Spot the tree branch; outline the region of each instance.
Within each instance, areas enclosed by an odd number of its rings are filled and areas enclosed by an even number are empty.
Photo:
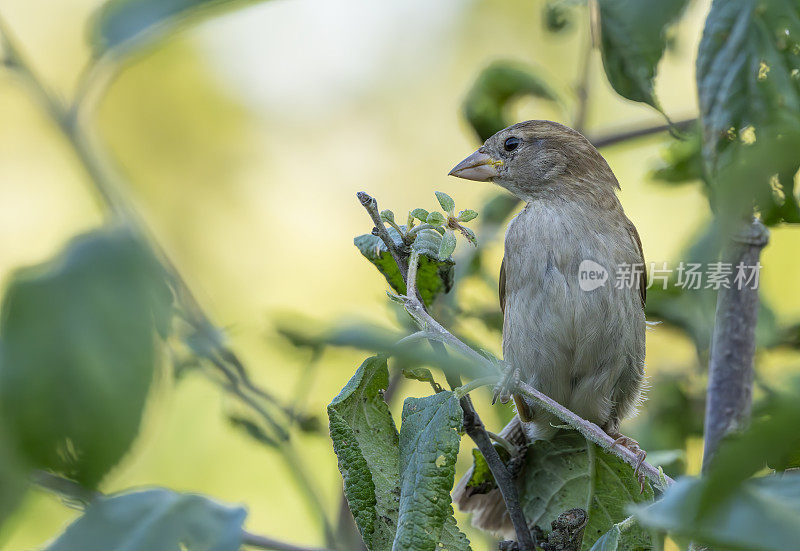
[[[527,525],[519,500],[516,484],[492,443],[481,420],[472,403],[468,394],[460,398],[460,404],[463,410],[465,430],[481,452],[486,460],[504,499],[505,504],[516,533],[520,551],[535,551],[536,547],[535,537]],[[417,251],[411,251],[412,260],[409,266],[403,252],[398,250],[380,218],[376,200],[365,192],[358,192],[357,196],[375,224],[375,230],[393,256],[406,283],[407,295],[403,298],[407,301],[412,301],[416,308],[423,312],[429,321],[437,327],[431,336],[440,338],[429,340],[434,349],[446,353],[443,342],[448,342],[452,347],[474,353],[473,349],[451,335],[428,314],[416,286],[416,274],[419,256]],[[449,386],[453,388],[460,385],[460,377],[445,373]],[[487,370],[487,375],[499,375],[496,366],[492,365],[492,369]],[[428,331],[428,326],[420,323],[420,330]],[[409,311],[413,319],[419,320]],[[449,334],[451,339],[443,338]],[[487,360],[481,356],[483,362]]]
[[[709,361],[709,377],[705,416],[703,471],[707,470],[722,439],[728,433],[742,429],[749,419],[751,406],[753,375],[753,362],[755,350],[755,331],[757,323],[759,300],[758,289],[745,285],[733,285],[718,291],[714,330]],[[723,259],[735,269],[740,263],[745,266],[758,266],[761,250],[768,244],[769,232],[759,220],[754,219],[731,240],[723,255]]]
[[[583,419],[571,411],[526,383],[520,382],[516,390],[520,393],[530,398],[543,408],[574,428],[589,440],[609,452],[614,454],[633,467],[637,466],[638,460],[637,456],[627,448],[614,445],[614,440],[605,431],[595,424]],[[497,367],[494,363],[458,339],[433,319],[417,298],[403,297],[406,309],[418,324],[431,334],[431,338],[436,338],[442,342],[458,344],[458,350],[470,359],[486,369],[487,374],[496,374]],[[663,487],[674,481],[647,462],[643,462],[640,467],[640,471],[658,487]]]
[[[243,545],[261,549],[276,551],[332,551],[327,548],[305,547],[294,545],[265,536],[257,535],[243,530],[242,535],[242,543]]]
[[[671,125],[667,124],[632,129],[615,132],[589,139],[592,144],[598,149],[609,146],[663,132],[669,131],[673,129],[686,130],[696,122],[696,117],[675,122]]]

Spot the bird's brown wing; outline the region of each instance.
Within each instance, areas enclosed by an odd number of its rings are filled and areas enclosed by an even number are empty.
[[[533,420],[534,413],[533,411],[521,395],[514,393],[513,397],[520,419],[524,422],[529,422]],[[505,314],[505,302],[506,280],[505,258],[502,259],[499,278],[499,300],[502,313]]]
[[[499,299],[500,303],[501,311],[504,315],[505,297],[506,282],[505,263],[505,259],[503,258],[500,269],[499,280]]]
[[[626,228],[637,246],[639,253],[639,260],[642,265],[642,274],[639,280],[639,288],[643,310],[646,303],[647,270],[644,260],[643,250],[640,237],[634,225],[630,220],[626,218]]]

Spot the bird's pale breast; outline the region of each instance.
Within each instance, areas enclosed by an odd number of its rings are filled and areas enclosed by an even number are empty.
[[[617,285],[615,274],[618,265],[642,263],[641,254],[625,226],[626,220],[622,210],[600,214],[594,207],[555,198],[533,201],[513,220],[507,231],[505,245],[505,312],[503,334],[503,353],[508,362],[521,368],[523,379],[581,416],[603,426],[614,426],[635,408],[641,389],[645,348],[645,320],[638,286]],[[584,260],[590,260],[609,272],[605,283],[591,290],[581,289],[579,268]],[[546,437],[552,420],[537,411],[530,432],[532,437]]]

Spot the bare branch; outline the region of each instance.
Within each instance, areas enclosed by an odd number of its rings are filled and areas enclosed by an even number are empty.
[[[626,448],[614,445],[614,441],[605,431],[595,424],[587,421],[526,383],[521,382],[516,389],[522,394],[532,399],[545,409],[574,428],[590,441],[598,445],[607,451],[614,454],[633,467],[637,466],[638,460],[636,455]],[[431,337],[451,345],[471,360],[485,367],[488,374],[496,373],[497,366],[492,362],[454,336],[431,317],[428,313],[415,298],[403,297],[407,310],[419,325],[432,334]],[[648,463],[643,462],[639,470],[658,487],[674,482],[659,470]]]
[[[730,432],[742,429],[749,419],[751,406],[753,375],[753,362],[755,350],[755,330],[757,323],[759,301],[758,288],[746,285],[731,285],[729,289],[721,288],[718,292],[715,324],[709,362],[709,378],[706,402],[703,471],[707,469],[723,437]],[[731,242],[724,253],[724,262],[730,262],[734,269],[740,264],[746,267],[758,267],[761,250],[767,245],[769,232],[760,221],[753,219]]]
[[[368,194],[364,192],[358,192],[357,196],[362,205],[368,213],[373,221],[375,234],[382,240],[397,264],[404,279],[406,278],[408,267],[405,256],[396,246],[395,242],[388,233],[379,213],[376,200]]]
[[[299,546],[280,541],[269,537],[255,534],[245,531],[242,532],[242,543],[243,545],[261,549],[276,551],[331,551],[327,548],[307,547]]]
[[[697,118],[690,118],[671,123],[672,125],[666,124],[619,131],[594,138],[590,138],[590,142],[598,149],[647,136],[676,129],[683,130],[687,129],[696,122]]]

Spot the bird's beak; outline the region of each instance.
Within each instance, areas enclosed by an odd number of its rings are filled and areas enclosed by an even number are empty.
[[[496,159],[486,153],[483,148],[480,148],[458,164],[447,174],[449,175],[475,181],[489,181],[499,175],[498,169],[503,164],[501,160]]]

